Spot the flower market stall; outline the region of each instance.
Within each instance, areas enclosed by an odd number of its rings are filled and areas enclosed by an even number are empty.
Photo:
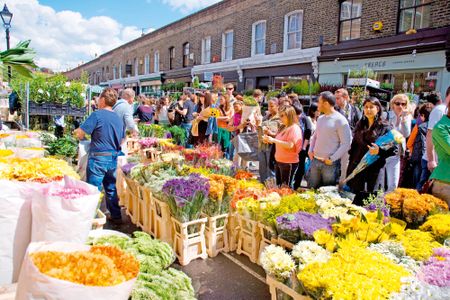
[[[185,149],[170,142],[163,134],[159,137],[148,137],[139,141],[140,151],[151,150],[158,155],[142,163],[139,155],[129,158],[129,162],[119,170],[118,185],[122,201],[132,219],[145,231],[171,245],[180,263],[184,265],[198,258],[215,257],[219,251],[232,251],[248,256],[252,262],[260,264],[265,270],[273,299],[286,297],[296,299],[446,299],[450,296],[449,259],[450,216],[447,204],[438,198],[411,190],[400,188],[391,193],[383,194],[366,199],[363,207],[355,205],[334,187],[325,187],[316,191],[308,190],[294,191],[288,188],[279,188],[259,183],[251,173],[237,169],[228,161],[222,158],[220,151],[215,145],[202,145],[192,149]]]

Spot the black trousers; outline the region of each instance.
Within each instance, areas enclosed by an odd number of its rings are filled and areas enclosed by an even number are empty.
[[[277,186],[281,186],[285,185],[290,187],[292,186],[292,182],[298,166],[298,163],[288,163],[276,162],[276,172]]]

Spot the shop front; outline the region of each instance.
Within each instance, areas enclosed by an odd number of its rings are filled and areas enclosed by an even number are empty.
[[[177,70],[172,70],[166,71],[162,74],[161,79],[163,80],[161,80],[163,84],[172,83],[184,83],[186,87],[187,86],[190,86],[192,82],[191,70],[190,66],[189,68],[185,68]]]
[[[380,82],[380,88],[389,90],[393,90],[394,93],[401,92],[407,92],[415,94],[439,91],[444,95],[450,81],[450,73],[445,69],[446,61],[445,50],[430,52],[372,58],[349,60],[340,60],[321,62],[319,64],[319,84],[346,85],[349,71],[353,70],[370,69],[376,72],[376,80]]]
[[[162,83],[162,79],[160,74],[156,74],[152,76],[147,75],[146,77],[141,77],[140,80],[140,93],[142,93],[148,95],[158,95],[160,91]]]

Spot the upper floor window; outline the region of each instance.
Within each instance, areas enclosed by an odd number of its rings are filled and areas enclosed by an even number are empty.
[[[432,0],[400,0],[399,25],[398,32],[405,32],[411,29],[420,29],[429,27],[431,18],[430,13],[431,4]]]
[[[115,64],[113,67],[113,77],[114,81],[117,77],[115,76],[117,76],[116,72],[117,74],[117,69]]]
[[[202,59],[202,64],[206,64],[211,62],[211,38],[210,36],[203,39],[202,40],[202,56],[201,61]]]
[[[284,44],[284,51],[288,50],[297,49],[301,48],[302,36],[303,15],[303,11],[294,11],[285,16]]]
[[[160,67],[159,59],[160,61],[159,56],[159,51],[155,51],[154,56],[154,72],[159,72],[159,65]]]
[[[345,41],[360,38],[361,18],[362,6],[362,0],[347,0],[341,2],[340,9],[340,18],[339,41]]]
[[[233,46],[234,34],[232,30],[230,31],[226,31],[222,36],[222,59],[223,61],[232,60],[233,58]]]
[[[170,47],[169,50],[169,70],[172,70],[174,67],[175,49],[174,47]]]
[[[149,55],[146,55],[144,61],[144,74],[149,74],[150,70],[150,59]]]
[[[265,54],[266,34],[266,21],[261,21],[254,23],[252,26],[252,55],[261,55]]]
[[[184,45],[183,43],[183,67],[187,67],[189,64],[190,49],[190,45],[189,43],[185,43]]]
[[[122,78],[122,63],[120,63],[119,66],[119,78]]]

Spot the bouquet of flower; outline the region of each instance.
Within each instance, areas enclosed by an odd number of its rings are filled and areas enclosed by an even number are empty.
[[[420,194],[415,190],[402,188],[398,188],[392,192],[385,195],[386,203],[390,205],[392,215],[405,221],[410,224],[417,225],[423,223],[429,214],[434,211],[448,211],[448,207],[447,203],[431,195],[425,194]]]
[[[433,249],[441,247],[441,244],[435,241],[432,236],[429,232],[425,232],[418,230],[412,230],[408,229],[401,235],[397,236],[397,240],[402,244],[406,251],[406,254],[419,261],[424,261],[428,259],[433,253]]]
[[[192,174],[186,178],[179,178],[170,180],[165,183],[162,189],[162,191],[165,195],[172,214],[175,218],[181,222],[188,222],[199,218],[203,207],[207,201],[210,187],[208,179],[203,177],[198,174]]]
[[[230,177],[222,175],[215,174],[211,174],[206,176],[210,179],[210,201],[205,205],[204,212],[209,216],[214,216],[222,214],[229,212],[230,204],[234,192],[237,188],[237,181]]]
[[[234,178],[239,180],[252,179],[254,178],[254,175],[250,172],[240,169],[238,170],[237,170],[235,175]]]
[[[206,162],[206,167],[210,169],[211,173],[225,175],[233,177],[233,176],[235,172],[235,168],[232,161],[223,158],[221,159],[213,159],[209,161]]]
[[[261,190],[253,188],[249,188],[241,187],[241,182],[238,182],[238,187],[234,193],[231,202],[231,208],[236,210],[238,206],[240,206],[239,202],[248,197],[252,198],[256,200],[263,196],[265,193]]]
[[[158,139],[153,137],[147,137],[139,140],[139,144],[141,145],[141,149],[147,149],[153,147],[155,147],[158,143]]]
[[[287,214],[277,217],[277,228],[278,236],[292,243],[296,243],[300,240],[308,240],[313,238],[314,232],[321,229],[327,231],[331,233],[332,229],[331,224],[332,224],[332,220],[322,218],[319,214],[312,214],[304,212],[298,212],[294,214]]]
[[[307,265],[314,262],[327,262],[331,256],[331,253],[320,246],[316,243],[312,241],[300,241],[293,247],[292,251],[292,255],[298,264],[299,272]]]
[[[420,228],[420,230],[425,231],[431,232],[431,233],[436,240],[443,243],[446,239],[450,237],[450,214],[435,214],[437,215],[432,215],[428,217],[426,221]]]
[[[391,300],[419,299],[436,300],[441,300],[450,299],[450,288],[443,288],[425,283],[417,278],[412,276],[410,277],[406,277],[401,280],[403,284],[401,288],[400,292],[391,294],[390,299]]]
[[[364,208],[359,206],[353,205],[350,199],[343,198],[337,195],[316,194],[315,196],[316,202],[319,208],[318,211],[324,218],[334,218],[338,220],[345,221],[351,220],[356,216],[363,215],[367,212]]]
[[[273,276],[277,280],[284,283],[289,279],[292,273],[295,269],[295,264],[293,260],[289,254],[281,247],[273,245],[268,245],[264,250],[261,255],[260,260],[262,266],[268,275]]]
[[[243,100],[244,104],[242,108],[241,124],[245,124],[249,119],[253,124],[255,120],[255,115],[260,109],[260,108],[257,101],[251,96],[245,96]]]
[[[450,273],[449,275],[450,267],[450,248],[438,248],[434,250],[432,255],[428,260],[421,269],[417,277],[422,281],[432,285],[441,287],[450,288]]]
[[[394,241],[385,241],[381,243],[371,244],[368,249],[382,254],[390,259],[394,262],[402,266],[413,274],[417,273],[420,269],[421,263],[415,260],[411,257],[406,255],[406,252],[404,248],[400,243]]]
[[[325,262],[316,262],[308,264],[304,269],[299,272],[298,277],[308,293],[315,299],[387,299],[394,292],[399,292],[402,284],[401,278],[411,274],[401,266],[397,265],[388,258],[381,254],[367,249],[349,244],[340,248],[337,252],[333,254],[329,260]]]
[[[381,150],[388,150],[395,146],[395,144],[401,144],[404,142],[404,138],[402,134],[395,130],[390,130],[390,131],[376,140],[375,143]],[[344,181],[344,183],[349,181],[362,171],[379,159],[380,155],[373,155],[367,152],[353,171]]]

